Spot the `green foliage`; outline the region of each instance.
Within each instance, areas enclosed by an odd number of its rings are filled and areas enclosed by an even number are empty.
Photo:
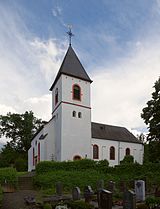
[[[155,208],[156,206],[160,206],[160,198],[158,197],[147,197],[145,201],[147,206],[150,208]]]
[[[69,201],[67,204],[68,207],[72,209],[93,209],[94,207],[94,206],[84,202],[85,201],[79,200],[75,201]]]
[[[43,209],[52,209],[52,205],[48,203],[45,203],[43,207]]]
[[[76,186],[80,187],[83,190],[86,185],[90,185],[93,187],[91,188],[96,188],[97,181],[100,179],[104,179],[105,182],[109,181],[111,179],[111,175],[110,174],[106,174],[95,170],[87,169],[89,170],[77,171],[67,171],[63,170],[51,171],[47,173],[45,173],[39,174],[35,176],[34,181],[35,185],[42,188],[42,189],[51,188],[55,188],[55,183],[58,182],[62,182],[64,187],[64,190],[68,192],[71,192],[72,188]]]
[[[102,171],[107,169],[109,164],[107,160],[98,161],[98,162],[88,159],[81,159],[83,160],[71,161],[65,161],[61,162],[49,161],[40,162],[36,167],[36,170],[37,174],[45,173],[45,172],[61,170],[72,171],[72,170],[76,171],[80,171],[88,169],[93,169]]]
[[[160,161],[160,154],[159,156],[160,148],[160,116],[159,118],[160,112],[160,76],[159,79],[155,82],[154,87],[154,91],[152,94],[152,98],[151,100],[147,102],[147,106],[144,108],[143,108],[141,116],[148,127],[149,133],[147,137],[147,139],[150,143],[149,149],[148,158],[151,162],[156,162]]]
[[[126,155],[122,161],[119,163],[123,164],[127,164],[134,163],[134,157],[131,155]]]
[[[10,183],[14,185],[16,185],[17,181],[17,173],[15,169],[13,168],[1,168],[0,171],[0,184],[4,184],[5,182]]]
[[[17,171],[22,171],[20,172],[24,171],[27,171],[27,161],[25,159],[19,158],[17,159],[16,159],[14,164]]]
[[[3,193],[1,185],[0,186],[0,209],[2,205],[3,196]]]
[[[147,102],[147,107],[143,108],[141,116],[144,120],[149,129],[149,133],[148,138],[149,141],[156,140],[160,141],[160,116],[159,118],[160,112],[160,76],[159,79],[155,82],[154,86],[155,90],[152,94],[152,98],[151,100]]]
[[[28,112],[27,111],[23,114],[9,113],[6,116],[0,115],[0,137],[3,136],[7,138],[11,139],[2,149],[0,155],[0,167],[2,167],[14,165],[18,170],[22,169],[22,171],[26,169],[27,159],[27,152],[30,147],[30,144],[32,139],[34,135],[40,128],[44,123],[39,119],[35,118],[32,111]],[[20,160],[21,162],[22,165],[20,165]],[[23,163],[22,161],[23,158]]]
[[[27,151],[30,147],[30,143],[33,136],[37,131],[43,124],[41,120],[34,117],[33,112],[31,111],[29,112],[27,111],[23,114],[11,113],[7,113],[7,115],[6,116],[0,115],[0,135],[2,135],[6,137],[11,139],[11,141],[10,143],[11,147],[18,151]]]

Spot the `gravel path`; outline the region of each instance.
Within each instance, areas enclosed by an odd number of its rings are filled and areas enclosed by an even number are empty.
[[[33,208],[32,206],[28,206],[25,204],[24,197],[29,196],[36,196],[37,192],[32,190],[22,190],[24,191],[20,190],[22,191],[17,191],[13,193],[4,193],[4,196],[2,204],[2,209],[29,209]]]

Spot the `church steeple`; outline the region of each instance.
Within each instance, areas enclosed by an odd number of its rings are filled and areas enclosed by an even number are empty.
[[[67,52],[65,56],[61,66],[57,75],[54,82],[51,87],[50,90],[51,92],[54,87],[57,81],[61,75],[62,74],[63,74],[77,78],[81,79],[85,81],[87,81],[91,83],[92,81],[86,72],[84,68],[78,58],[71,45],[70,44]]]

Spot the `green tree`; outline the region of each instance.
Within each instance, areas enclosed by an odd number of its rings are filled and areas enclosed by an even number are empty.
[[[159,161],[160,159],[159,153],[160,147],[160,77],[155,83],[153,87],[154,87],[154,91],[152,94],[152,99],[147,102],[147,106],[144,108],[143,108],[141,116],[148,127],[148,131],[149,131],[147,138],[147,139],[149,142],[148,148],[149,150],[149,157],[150,161]]]
[[[28,112],[27,110],[24,114],[11,113],[7,113],[7,115],[0,115],[0,138],[2,135],[11,140],[2,148],[2,149],[0,157],[2,159],[6,162],[10,164],[15,164],[16,159],[21,158],[27,160],[27,152],[30,147],[31,141],[34,135],[40,128],[45,122],[40,119],[37,119],[34,115],[32,111]]]

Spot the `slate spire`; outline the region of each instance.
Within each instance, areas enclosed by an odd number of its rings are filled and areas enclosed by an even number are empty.
[[[61,75],[62,74],[70,76],[81,79],[82,80],[87,81],[91,83],[92,81],[86,72],[84,68],[78,58],[71,45],[70,44],[67,52],[62,63],[58,73],[53,84],[52,85],[50,89],[51,92],[57,81]]]

